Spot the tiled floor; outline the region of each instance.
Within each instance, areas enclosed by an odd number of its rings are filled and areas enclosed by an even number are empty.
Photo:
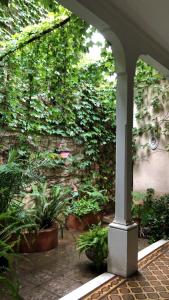
[[[58,248],[47,252],[24,255],[19,259],[18,268],[18,274],[21,284],[21,294],[25,300],[47,300],[60,299],[64,295],[75,289],[98,275],[98,274],[94,268],[92,268],[91,264],[84,255],[80,256],[75,249],[75,245],[74,240],[78,233],[73,232],[69,232],[65,231],[64,236],[64,240],[60,239]]]
[[[82,299],[85,300],[127,300],[150,299],[159,299],[164,300],[169,299],[169,243],[156,250],[144,258],[139,262],[139,272],[127,280],[119,276],[117,276],[109,281],[87,296]]]
[[[47,252],[40,253],[26,254],[18,257],[18,264],[17,268],[18,272],[18,276],[20,283],[21,287],[20,291],[22,296],[24,300],[57,300],[68,293],[92,279],[99,275],[94,268],[91,262],[87,259],[85,255],[80,256],[75,249],[75,244],[74,240],[78,233],[68,231],[64,231],[64,239],[60,239],[59,242],[58,248]],[[147,245],[147,241],[141,240],[139,243],[139,249],[145,248]],[[0,294],[0,300],[1,300],[2,296]],[[106,270],[102,270],[103,273]],[[5,298],[4,300],[9,300]]]

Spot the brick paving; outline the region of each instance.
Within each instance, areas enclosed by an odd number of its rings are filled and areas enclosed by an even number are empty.
[[[127,279],[117,276],[106,283],[87,296],[82,298],[84,300],[127,300],[150,299],[159,299],[164,300],[169,299],[169,242],[144,258],[139,262],[139,271],[133,276]]]

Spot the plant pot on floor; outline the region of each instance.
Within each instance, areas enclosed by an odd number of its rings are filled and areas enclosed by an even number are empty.
[[[100,260],[100,265],[107,257],[107,255],[103,256],[100,256],[99,258],[98,254],[98,250],[94,248],[90,248],[86,250],[85,253],[88,259],[95,263],[98,262],[98,257]]]
[[[57,247],[58,243],[58,227],[59,226],[55,225],[50,228],[41,230],[39,232],[35,232],[25,233],[21,235],[20,236],[20,240],[19,244],[15,247],[16,252],[23,253],[28,253],[39,252],[48,251]]]
[[[66,222],[66,227],[69,229],[78,230],[76,231],[81,231],[89,229],[90,226],[94,224],[98,224],[102,219],[102,213],[98,213],[94,214],[90,213],[92,214],[83,215],[85,216],[77,217],[77,216],[72,214],[68,215]]]

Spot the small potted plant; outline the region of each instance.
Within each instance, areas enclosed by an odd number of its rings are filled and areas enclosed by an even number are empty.
[[[104,191],[100,191],[97,187],[88,182],[84,184],[83,184],[75,191],[73,195],[73,199],[69,207],[68,208],[67,213],[68,215],[66,224],[69,229],[79,230],[83,230],[87,229],[93,224],[97,224],[101,221],[102,217],[102,209],[104,205],[108,200],[107,196],[104,195]]]
[[[108,255],[108,228],[106,227],[100,227],[100,225],[95,225],[88,231],[83,233],[77,238],[76,243],[77,250],[78,250],[80,254],[84,252],[85,252],[86,256],[96,265],[97,269],[100,269],[101,266]]]
[[[87,200],[83,198],[79,200],[74,200],[68,208],[67,212],[68,216],[67,219],[66,224],[69,229],[79,230],[83,230],[87,229],[93,224],[98,224],[101,220],[101,208],[98,203],[99,202],[88,200]]]

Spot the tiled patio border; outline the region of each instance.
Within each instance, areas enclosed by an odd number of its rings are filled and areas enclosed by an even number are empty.
[[[88,282],[60,299],[61,300],[79,300],[83,298],[93,291],[97,289],[102,286],[102,285],[108,283],[111,279],[111,288],[112,288],[116,287],[122,283],[125,279],[119,276],[106,272]],[[140,270],[141,269],[151,262],[156,257],[161,254],[160,248],[165,245],[169,241],[161,240],[151,245],[140,251],[139,250],[138,256],[138,260]],[[113,277],[115,279],[112,281]],[[155,252],[155,253],[152,252],[156,251]],[[147,258],[147,259],[144,258],[148,257]],[[158,250],[159,247],[159,252]],[[113,281],[113,286],[112,284]]]

